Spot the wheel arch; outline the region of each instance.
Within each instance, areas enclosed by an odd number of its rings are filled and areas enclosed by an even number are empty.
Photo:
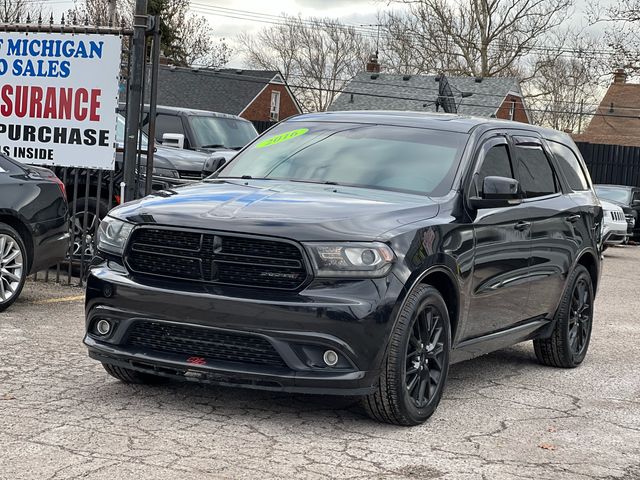
[[[435,288],[442,296],[447,306],[451,327],[452,342],[456,337],[460,320],[461,302],[460,293],[460,289],[453,272],[447,265],[435,265],[426,269],[405,285],[404,296],[398,310],[398,314],[402,311],[410,292],[417,286],[423,284],[427,284]]]
[[[588,250],[581,253],[578,257],[574,266],[581,265],[585,267],[589,273],[592,280],[594,291],[597,291],[599,280],[599,263],[594,253]]]

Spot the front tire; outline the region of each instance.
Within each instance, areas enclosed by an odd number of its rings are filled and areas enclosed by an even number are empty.
[[[435,411],[440,401],[448,373],[451,338],[450,320],[445,302],[438,290],[429,285],[420,285],[410,293],[392,333],[388,348],[386,360],[376,390],[362,400],[365,409],[370,417],[381,422],[407,426],[418,425],[425,422]]]
[[[26,248],[23,240],[16,230],[4,223],[0,223],[0,312],[4,311],[16,301],[22,291],[28,272],[28,258]]]
[[[581,364],[585,357],[589,346],[593,320],[593,313],[594,293],[592,280],[590,274],[584,266],[578,265],[569,278],[568,287],[564,293],[556,315],[554,330],[549,338],[534,340],[534,350],[538,361],[544,365],[562,368],[574,368]]]

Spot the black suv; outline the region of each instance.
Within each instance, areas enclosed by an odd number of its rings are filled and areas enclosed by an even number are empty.
[[[640,188],[620,185],[596,184],[594,187],[598,197],[616,204],[622,208],[626,218],[628,227],[628,231],[630,238],[636,241],[640,240]]]
[[[362,396],[367,413],[381,421],[405,425],[421,424],[433,413],[441,397],[450,364],[531,339],[540,363],[558,367],[577,367],[585,358],[591,333],[594,296],[600,273],[600,239],[602,211],[577,148],[566,134],[518,123],[446,115],[391,112],[337,112],[302,115],[286,121],[259,137],[206,182],[159,193],[114,209],[99,227],[98,255],[87,282],[85,345],[112,376],[129,383],[154,382],[166,377],[225,385],[296,392]]]

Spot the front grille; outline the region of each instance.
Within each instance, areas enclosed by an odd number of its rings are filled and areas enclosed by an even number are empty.
[[[294,244],[281,241],[251,237],[242,237],[230,235],[155,228],[139,228],[132,233],[126,256],[127,264],[132,272],[139,274],[167,277],[181,280],[271,289],[294,290],[300,287],[307,277],[302,251]]]
[[[168,324],[146,321],[141,321],[136,323],[128,330],[126,345],[141,348],[160,353],[168,353],[185,356],[185,360],[189,357],[202,357],[211,360],[278,367],[286,367],[285,363],[270,342],[261,337],[247,334],[225,332],[202,327]]]
[[[611,211],[611,215],[613,220],[618,221],[625,221],[625,217],[623,213],[619,211]]]

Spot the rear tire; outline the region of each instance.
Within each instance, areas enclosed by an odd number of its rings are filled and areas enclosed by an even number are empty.
[[[536,357],[541,364],[561,368],[575,368],[584,360],[589,346],[593,320],[593,310],[594,294],[591,276],[584,266],[578,265],[569,278],[567,283],[568,287],[563,294],[560,305],[556,314],[554,330],[549,338],[533,340]]]
[[[127,368],[115,366],[110,364],[102,363],[105,370],[113,377],[127,384],[159,384],[167,381],[164,377],[140,372]]]
[[[28,274],[29,262],[26,248],[23,240],[19,233],[10,226],[4,223],[0,223],[0,312],[4,311],[16,301],[22,290]]]
[[[435,411],[440,401],[448,372],[451,341],[450,322],[446,305],[439,291],[430,285],[420,285],[410,293],[392,333],[387,352],[387,357],[376,390],[371,394],[362,399],[364,407],[370,417],[381,422],[406,426],[418,425],[425,422]]]

